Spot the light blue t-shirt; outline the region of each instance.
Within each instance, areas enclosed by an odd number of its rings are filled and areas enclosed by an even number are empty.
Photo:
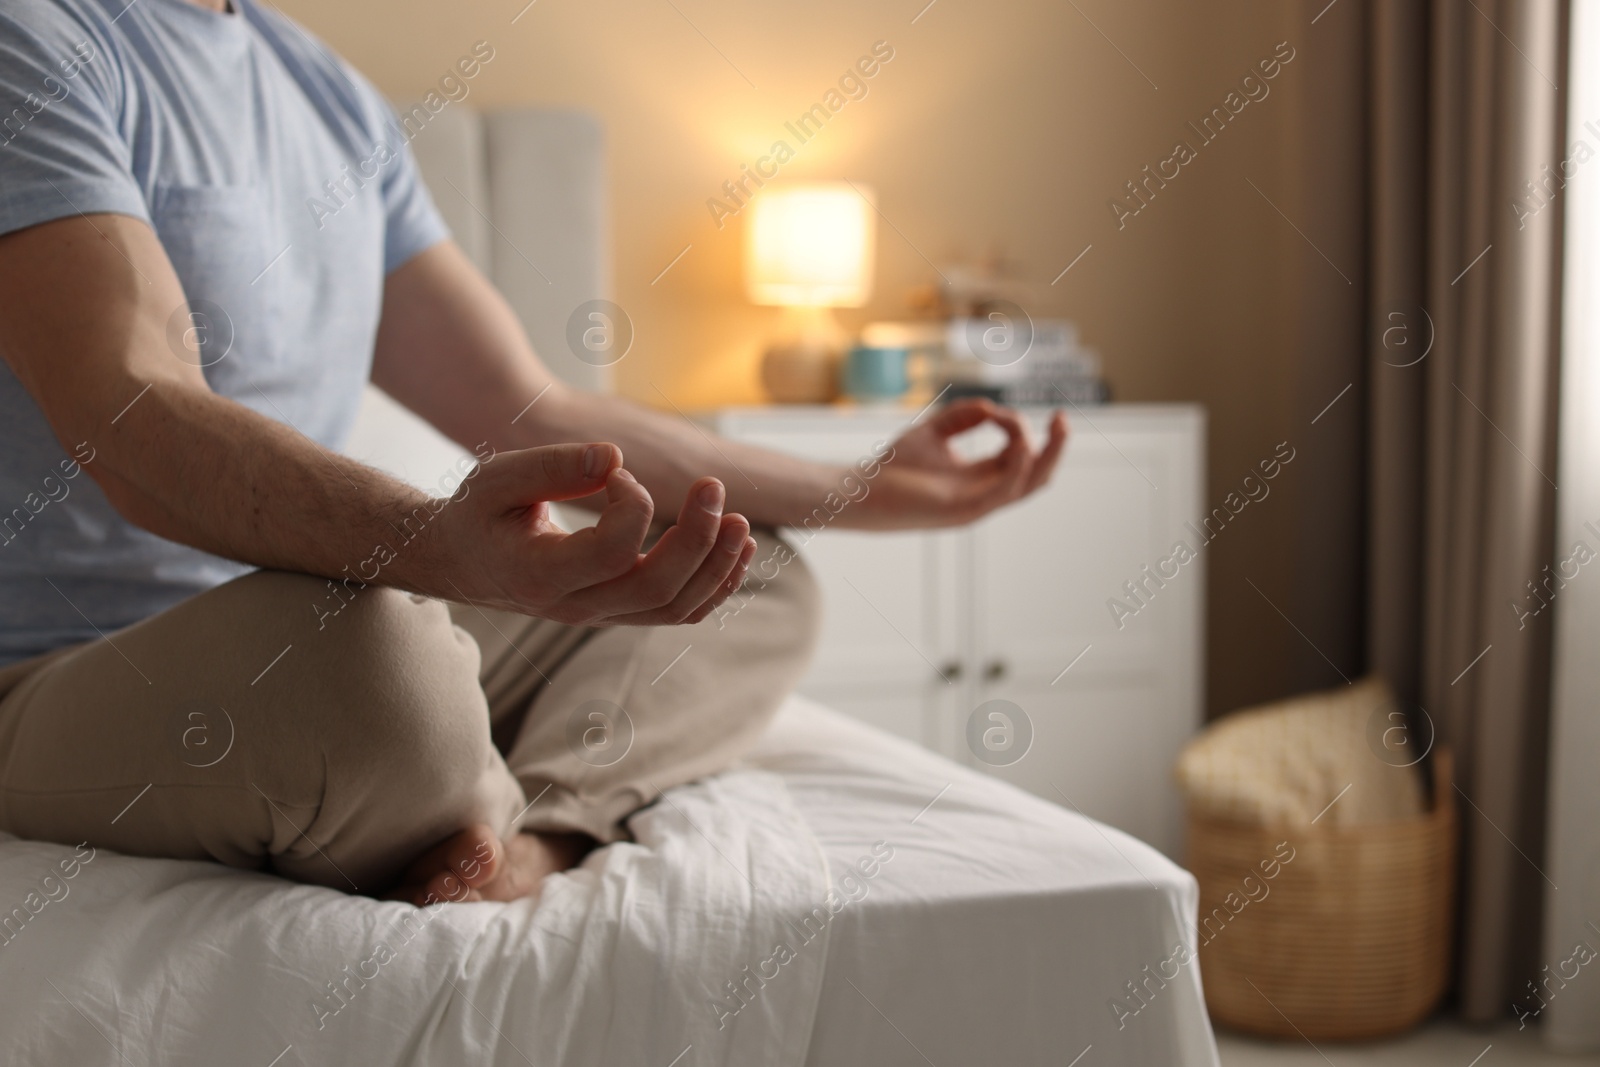
[[[159,236],[191,307],[175,309],[166,334],[174,357],[200,363],[213,390],[337,450],[352,424],[370,366],[385,274],[447,235],[387,103],[359,74],[291,21],[249,0],[235,0],[228,15],[176,0],[8,0],[0,9],[0,234],[75,214],[116,213],[145,220]],[[59,443],[34,400],[0,362],[0,664],[125,627],[242,573],[249,568],[155,536],[120,518],[81,466],[92,462],[96,441]]]

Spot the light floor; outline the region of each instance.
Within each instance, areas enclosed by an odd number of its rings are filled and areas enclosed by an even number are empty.
[[[1402,1038],[1371,1045],[1320,1043],[1314,1048],[1303,1040],[1292,1043],[1266,1042],[1218,1030],[1222,1067],[1384,1067],[1600,1067],[1600,1055],[1566,1056],[1546,1049],[1535,1027],[1519,1032],[1512,1021],[1493,1029],[1468,1028],[1451,1021],[1435,1021]]]

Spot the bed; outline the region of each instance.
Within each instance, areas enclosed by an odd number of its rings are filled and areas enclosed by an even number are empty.
[[[796,697],[743,767],[675,791],[631,820],[638,841],[603,848],[533,901],[413,908],[202,863],[138,859],[12,839],[0,840],[0,903],[17,908],[0,922],[0,1051],[6,1064],[227,1064],[282,1067],[304,1064],[816,1065],[974,1064],[1215,1065],[1216,1054],[1194,965],[1162,968],[1191,928],[1197,893],[1191,876],[1139,841]]]
[[[379,1065],[828,1065],[1216,1065],[1196,964],[1171,962],[1191,937],[1198,893],[1192,877],[1142,842],[795,696],[741,767],[677,789],[629,820],[636,839],[595,851],[580,868],[552,879],[538,900],[416,909],[205,863],[142,859],[0,836],[0,1064],[79,1065],[236,1064],[258,1067],[356,1063]],[[564,310],[607,295],[603,152],[598,124],[573,112],[519,111],[483,118],[457,104],[437,115],[413,145],[459,239],[508,295],[556,371],[585,387],[604,387],[595,367],[563,356]],[[348,451],[427,486],[459,452],[373,392]],[[531,286],[527,250],[554,280]]]

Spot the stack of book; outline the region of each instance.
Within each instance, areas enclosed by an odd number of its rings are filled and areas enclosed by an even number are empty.
[[[893,347],[922,352],[926,358],[926,384],[934,394],[943,391],[946,400],[967,396],[985,396],[1011,406],[1080,406],[1106,403],[1110,398],[1098,353],[1082,345],[1073,322],[1057,319],[1033,319],[996,312],[985,318],[956,318],[940,321],[870,324],[862,334],[863,343],[873,347]]]

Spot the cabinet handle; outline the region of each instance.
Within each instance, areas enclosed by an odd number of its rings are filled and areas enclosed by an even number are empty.
[[[963,671],[961,661],[951,659],[942,663],[938,669],[940,675],[949,682],[955,682],[961,678]]]
[[[983,676],[986,681],[998,681],[1004,679],[1008,673],[1008,666],[1004,660],[995,659],[988,662],[985,666]]]

